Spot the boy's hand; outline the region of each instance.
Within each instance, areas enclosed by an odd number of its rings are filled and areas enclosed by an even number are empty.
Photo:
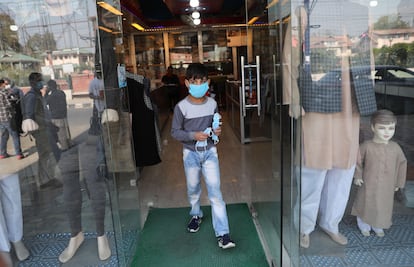
[[[201,131],[200,132],[196,132],[194,135],[195,140],[199,141],[203,141],[208,140],[206,139],[210,136],[209,135]]]
[[[216,135],[219,136],[220,136],[221,132],[221,127],[216,128],[215,130],[213,130]]]

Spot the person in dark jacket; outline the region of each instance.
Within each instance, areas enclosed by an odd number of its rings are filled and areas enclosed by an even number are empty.
[[[56,127],[51,124],[50,118],[41,91],[43,88],[43,79],[41,73],[34,72],[29,75],[29,80],[31,88],[24,97],[24,105],[22,129],[25,133],[30,133],[35,138],[36,146],[39,158],[38,165],[38,174],[36,182],[39,188],[44,188],[50,186],[61,186],[61,182],[56,178],[59,176],[58,172],[57,163],[60,158],[60,150],[57,145],[57,134]]]
[[[47,83],[47,89],[45,97],[46,103],[51,117],[51,121],[53,125],[57,127],[58,131],[57,134],[59,147],[63,150],[66,150],[72,146],[70,131],[68,122],[67,117],[67,108],[66,95],[63,91],[59,89],[55,80],[49,80]]]

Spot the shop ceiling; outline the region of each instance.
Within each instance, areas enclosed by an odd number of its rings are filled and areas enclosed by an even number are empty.
[[[244,24],[253,17],[257,17],[256,23],[266,23],[267,16],[265,7],[266,5],[266,0],[199,0],[199,7],[190,7],[190,0],[121,0],[121,7],[127,24],[137,23],[145,28],[145,31],[152,30],[166,30],[170,28],[208,27],[215,26],[237,25]],[[193,11],[199,11],[201,22],[198,26],[193,24],[193,19],[191,15]],[[246,20],[246,7],[249,15]]]

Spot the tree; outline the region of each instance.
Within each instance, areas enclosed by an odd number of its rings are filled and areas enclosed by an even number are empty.
[[[0,13],[0,49],[3,51],[11,50],[16,52],[20,52],[22,47],[21,46],[19,42],[17,33],[11,30],[10,27],[11,25],[15,25],[15,21],[7,14],[3,13]]]
[[[414,42],[410,44],[403,43],[399,43],[395,44],[390,47],[388,46],[384,46],[381,48],[374,49],[374,53],[375,61],[377,65],[381,65],[385,64],[402,66],[407,67],[412,67],[414,64]]]
[[[384,16],[380,17],[374,24],[374,30],[397,29],[403,29],[410,28],[410,26],[408,22],[402,20],[400,14],[395,14],[397,15]]]
[[[26,44],[26,48],[27,50],[33,52],[31,53],[36,53],[56,50],[57,45],[55,40],[54,37],[53,33],[47,31],[43,34],[37,33],[31,36],[28,40]]]

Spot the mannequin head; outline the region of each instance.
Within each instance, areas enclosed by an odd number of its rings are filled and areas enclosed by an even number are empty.
[[[371,119],[371,128],[374,133],[373,141],[376,143],[380,143],[387,144],[389,140],[394,136],[396,123],[397,122],[396,118],[392,112],[388,110],[380,110],[375,113],[374,114]]]

